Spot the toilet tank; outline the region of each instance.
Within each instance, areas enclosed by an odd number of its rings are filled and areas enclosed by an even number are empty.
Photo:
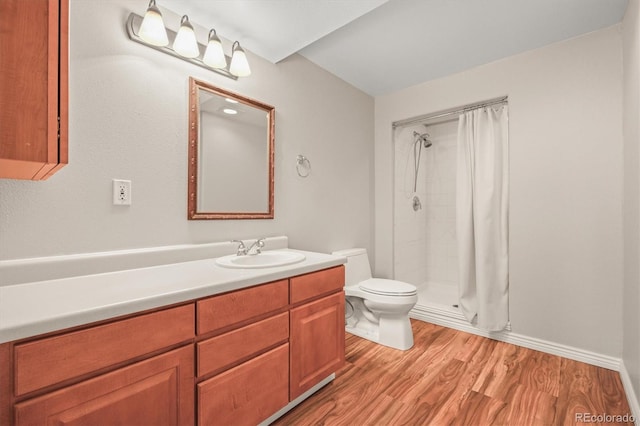
[[[343,256],[347,258],[347,262],[345,265],[345,285],[353,285],[368,279],[372,278],[370,265],[366,249],[362,248],[354,248],[352,249],[341,250],[331,253],[334,255]]]

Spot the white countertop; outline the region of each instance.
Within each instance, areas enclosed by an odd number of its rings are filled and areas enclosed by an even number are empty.
[[[347,258],[325,254],[288,249],[286,250],[302,252],[306,257],[304,261],[287,266],[256,269],[231,269],[218,266],[214,259],[200,260],[105,273],[6,286],[0,287],[0,343],[16,340],[54,331],[195,299],[328,268],[345,263]]]

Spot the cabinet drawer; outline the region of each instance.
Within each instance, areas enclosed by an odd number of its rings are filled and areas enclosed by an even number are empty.
[[[283,313],[212,338],[197,344],[197,372],[198,376],[219,371],[226,367],[255,355],[268,348],[287,341],[289,336],[289,312]]]
[[[287,405],[289,400],[288,383],[289,345],[285,344],[197,385],[198,403],[198,424],[203,426],[208,425],[247,425],[254,426],[269,417],[283,407]]]
[[[190,304],[147,314],[56,336],[21,344],[15,346],[15,394],[20,395],[110,366],[193,338],[195,318],[194,305]]]
[[[282,280],[271,283],[231,292],[199,301],[197,303],[197,334],[202,334],[240,323],[287,306],[288,302],[288,280]]]
[[[137,363],[18,404],[15,407],[15,426],[26,425],[157,425],[194,425],[193,349],[192,344],[170,352],[147,359]]]
[[[322,295],[328,294],[343,289],[345,281],[344,274],[344,265],[340,266],[291,278],[290,280],[291,302],[293,304]]]

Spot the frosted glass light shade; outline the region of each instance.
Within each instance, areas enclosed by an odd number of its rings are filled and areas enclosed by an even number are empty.
[[[241,47],[238,41],[235,41],[232,48],[232,56],[229,71],[232,74],[241,77],[249,76],[251,72],[246,55],[244,51]]]
[[[209,38],[206,50],[203,58],[203,62],[210,67],[219,69],[226,68],[227,64],[226,59],[220,39],[218,38],[214,29],[209,32]]]
[[[199,57],[200,53],[197,41],[193,27],[190,23],[187,15],[184,15],[181,20],[181,24],[173,44],[173,50],[180,55],[187,58],[194,58]]]
[[[161,12],[155,4],[155,0],[151,0],[140,27],[139,32],[139,36],[146,42],[155,46],[167,46],[169,43]]]

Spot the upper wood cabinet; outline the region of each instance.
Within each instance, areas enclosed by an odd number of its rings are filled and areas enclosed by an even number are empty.
[[[40,180],[46,179],[68,163],[68,0],[0,0],[0,178]]]

